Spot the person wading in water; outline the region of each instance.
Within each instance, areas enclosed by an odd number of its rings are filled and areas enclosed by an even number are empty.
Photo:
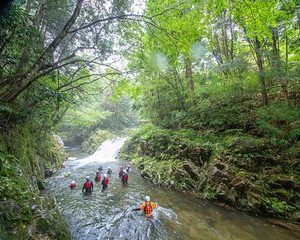
[[[150,201],[150,197],[148,196],[146,196],[145,199],[145,201],[141,204],[139,208],[134,209],[131,211],[138,211],[140,210],[144,212],[147,217],[151,217],[153,213],[153,209],[157,207],[157,203]]]
[[[124,185],[128,185],[128,174],[126,170],[124,170],[123,173],[121,180],[122,184]]]
[[[93,182],[91,181],[89,176],[87,176],[86,179],[86,181],[83,186],[82,191],[83,192],[85,192],[87,194],[91,194],[93,190]]]
[[[72,191],[76,186],[75,180],[74,182],[73,180],[69,186]]]
[[[109,181],[108,176],[107,178],[107,174],[104,174],[104,177],[101,183],[102,185],[102,191],[100,192],[103,192],[107,189]]]
[[[101,175],[99,171],[97,171],[96,174],[95,178],[95,182],[101,182]]]

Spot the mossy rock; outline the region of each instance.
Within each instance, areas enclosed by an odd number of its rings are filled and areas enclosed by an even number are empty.
[[[248,136],[245,136],[241,137],[236,137],[230,145],[230,150],[234,152],[235,153],[254,153],[259,152],[265,149],[266,147],[265,141],[264,139],[256,138]]]
[[[53,210],[49,212],[50,207],[45,203],[40,203],[38,195],[39,194],[37,178],[41,182],[43,182],[44,172],[47,167],[54,167],[59,165],[64,158],[61,148],[54,142],[52,134],[43,132],[41,133],[36,131],[36,127],[29,124],[19,124],[10,129],[9,133],[0,133],[0,144],[5,146],[1,146],[0,157],[0,232],[0,236],[6,236],[2,239],[37,239],[36,232],[45,232],[47,228],[55,226],[55,219],[59,219],[59,213]],[[40,221],[37,225],[38,230],[34,229],[31,237],[29,230],[33,224],[33,215],[35,210],[30,208],[34,205],[40,205],[49,215],[49,219]],[[51,239],[71,239],[55,237],[55,235],[64,234],[67,236],[69,233],[67,228],[61,228],[62,233],[56,233],[53,229]],[[63,219],[58,220],[63,224]],[[47,202],[48,198],[42,201]]]
[[[270,178],[269,177],[268,184],[269,186],[274,189],[284,188],[290,190],[294,190],[299,188],[299,187],[296,181],[296,180],[297,179],[292,176],[282,175],[278,174],[280,175],[275,175]]]
[[[288,202],[293,196],[293,192],[289,191],[288,191],[285,189],[279,188],[281,189],[276,189],[269,192],[268,195],[272,197],[275,197],[283,201],[284,201]]]

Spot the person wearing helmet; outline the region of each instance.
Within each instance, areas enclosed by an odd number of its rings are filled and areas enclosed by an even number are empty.
[[[141,204],[139,208],[133,209],[133,211],[137,211],[140,210],[144,212],[144,213],[147,217],[151,217],[153,213],[153,209],[157,207],[157,203],[150,201],[150,197],[148,196],[146,196],[145,199],[145,201]]]
[[[96,171],[95,182],[101,182],[101,175],[99,171]]]
[[[103,192],[107,189],[109,181],[108,176],[107,178],[107,174],[102,175],[104,176],[104,177],[101,183],[102,184],[102,188],[101,192]]]
[[[73,180],[69,186],[72,191],[76,186],[75,180],[74,182]]]
[[[110,176],[112,173],[112,169],[109,167],[108,166],[107,174]]]
[[[122,184],[124,185],[128,185],[128,174],[126,170],[124,170],[123,173],[121,180]]]
[[[103,170],[103,167],[101,165],[98,169],[101,174]]]
[[[86,181],[83,186],[82,191],[83,192],[87,193],[85,194],[90,194],[93,190],[93,182],[91,181],[89,176],[87,176],[86,179]]]

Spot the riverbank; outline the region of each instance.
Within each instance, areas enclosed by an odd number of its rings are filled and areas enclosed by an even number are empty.
[[[156,184],[196,193],[198,197],[224,204],[259,215],[291,220],[300,223],[299,200],[300,183],[299,178],[299,160],[291,149],[281,149],[275,146],[268,138],[258,137],[238,131],[230,131],[221,133],[207,132],[200,132],[184,129],[175,131],[160,128],[149,125],[138,130],[125,145],[121,152],[121,158],[129,160],[140,169],[142,176],[151,180]]]
[[[45,188],[44,183],[45,176],[51,174],[55,169],[59,168],[62,162],[66,157],[56,138],[50,133],[36,130],[33,125],[25,124],[16,124],[7,129],[3,130],[0,134],[0,219],[0,239],[14,239],[18,240],[27,239],[53,239],[65,240],[70,239],[69,230],[62,218],[56,204],[55,199],[45,196],[41,194]]]

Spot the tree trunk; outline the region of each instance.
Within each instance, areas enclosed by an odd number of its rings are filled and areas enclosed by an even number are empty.
[[[278,31],[276,28],[272,28],[271,30],[272,34],[272,51],[273,55],[272,64],[273,71],[276,75],[276,77],[279,81],[281,87],[282,93],[286,101],[289,102],[289,96],[287,88],[287,84],[286,77],[284,73],[283,65],[280,56],[279,37]]]
[[[44,65],[46,60],[52,55],[59,45],[62,40],[68,35],[69,31],[75,22],[79,15],[81,10],[82,5],[84,0],[78,0],[74,11],[72,15],[63,28],[52,42],[45,50],[28,71],[19,75],[13,76],[7,81],[9,85],[5,93],[1,93],[0,97],[3,102],[12,102],[26,89],[37,79],[36,77],[41,69],[42,69]]]
[[[300,13],[297,13],[296,15],[297,19],[297,23],[299,32],[300,34]]]
[[[185,68],[185,75],[187,82],[188,80],[188,84],[190,95],[190,97],[193,103],[194,100],[194,95],[195,89],[192,68],[192,63],[190,59],[191,58],[185,57],[184,56]]]
[[[257,37],[256,39],[255,37],[254,44],[254,48],[256,56],[256,62],[258,67],[259,73],[258,75],[259,77],[261,89],[262,99],[263,104],[266,105],[268,104],[268,96],[266,84],[265,73],[264,66],[264,62],[262,54],[261,44]]]

